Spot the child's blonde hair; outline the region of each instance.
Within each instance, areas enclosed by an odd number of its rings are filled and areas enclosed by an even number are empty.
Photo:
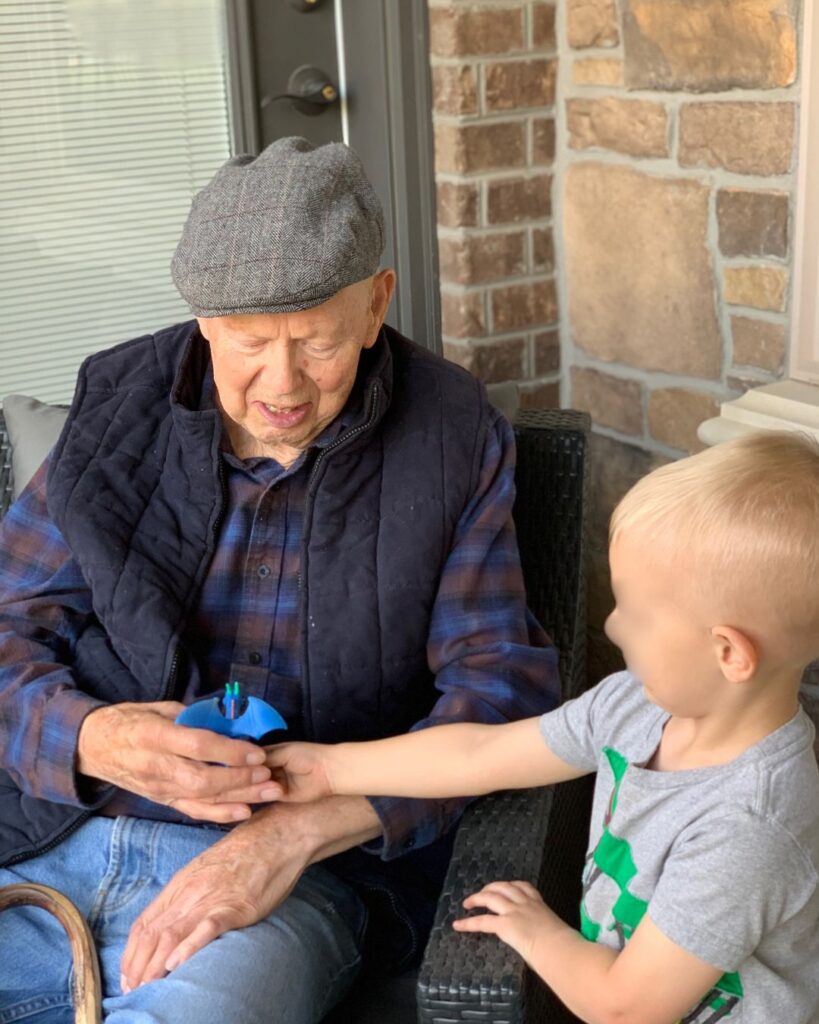
[[[712,598],[726,614],[744,617],[749,621],[722,622],[755,630],[763,637],[779,636],[784,650],[789,643],[795,656],[804,652],[807,661],[819,655],[819,443],[806,434],[782,431],[760,431],[724,443],[653,471],[631,488],[613,512],[610,527],[610,542],[623,532],[647,548],[658,544],[694,575],[699,592]]]

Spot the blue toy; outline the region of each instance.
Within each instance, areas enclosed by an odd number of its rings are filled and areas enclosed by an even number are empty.
[[[234,738],[251,740],[257,742],[271,732],[288,728],[287,723],[275,708],[258,698],[240,695],[239,682],[227,683],[224,695],[201,700],[185,708],[174,721],[178,724],[210,730]]]

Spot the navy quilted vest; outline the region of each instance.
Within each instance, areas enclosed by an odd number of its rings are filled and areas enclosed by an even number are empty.
[[[301,554],[304,721],[307,738],[323,741],[374,738],[403,731],[429,710],[437,695],[426,662],[427,629],[440,575],[458,519],[476,483],[487,416],[485,391],[471,376],[384,327],[377,345],[362,354],[363,409],[359,420],[316,460],[311,473]],[[68,542],[92,590],[95,616],[76,647],[73,668],[84,690],[107,702],[170,699],[191,681],[196,659],[187,658],[179,640],[214,550],[224,501],[218,450],[221,426],[217,411],[198,411],[201,382],[210,356],[195,323],[185,323],[93,356],[83,364],[69,418],[55,452],[48,482],[49,510]],[[0,861],[26,858],[59,840],[86,816],[77,809],[24,796],[7,773],[0,771]]]

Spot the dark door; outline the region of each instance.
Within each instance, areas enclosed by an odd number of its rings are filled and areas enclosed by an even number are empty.
[[[358,152],[381,199],[387,223],[387,238],[383,264],[397,269],[398,287],[388,320],[403,333],[440,352],[440,305],[438,289],[434,172],[428,51],[427,0],[228,0],[233,147],[235,152],[257,152],[280,136],[301,135],[318,144],[334,140],[345,141]],[[325,106],[301,108],[282,96],[292,92],[295,72],[300,72],[300,82],[311,81],[306,67],[325,73],[329,94],[339,98]]]

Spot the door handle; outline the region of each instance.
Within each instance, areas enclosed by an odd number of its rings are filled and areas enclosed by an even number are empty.
[[[320,69],[310,65],[304,65],[294,69],[287,82],[287,92],[273,96],[265,96],[260,103],[260,107],[264,108],[273,102],[282,99],[289,99],[296,110],[308,116],[317,116],[338,101],[339,96],[337,88],[327,74]]]

